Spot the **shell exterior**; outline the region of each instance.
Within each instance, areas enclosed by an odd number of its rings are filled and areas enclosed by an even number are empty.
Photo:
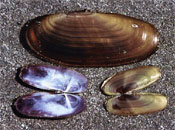
[[[62,118],[69,117],[73,115],[77,114],[81,112],[85,109],[86,106],[84,100],[79,96],[74,95],[70,94],[52,94],[44,92],[38,92],[40,93],[35,93],[28,95],[23,96],[17,99],[17,100],[15,103],[16,110],[20,113],[24,115],[29,117],[42,118]]]
[[[26,83],[30,85],[40,89],[47,90],[59,91],[69,93],[78,93],[83,92],[87,89],[88,83],[88,81],[86,77],[79,73],[70,69],[46,65],[29,65],[27,66],[22,68],[20,74],[20,78]]]
[[[137,19],[122,15],[116,14],[93,13],[89,12],[74,12],[66,14],[62,13],[49,15],[34,19],[29,25],[26,34],[26,39],[27,43],[34,52],[50,61],[60,64],[72,66],[84,66],[88,67],[109,66],[114,66],[136,62],[144,59],[153,53],[156,49],[158,41],[157,31],[153,25]]]
[[[160,111],[164,109],[167,105],[167,100],[165,96],[159,94],[149,93],[142,94],[144,93],[140,94],[134,95],[122,95],[120,98],[116,97],[109,99],[106,105],[106,108],[110,113],[120,115],[133,115],[146,114]]]
[[[141,89],[146,87],[153,83],[160,78],[161,74],[159,68],[158,68],[154,66],[141,66],[143,67],[138,67],[134,69],[129,70],[122,72],[119,73],[114,75],[103,82],[102,86],[102,90],[105,94],[110,95],[116,95],[118,93],[124,94],[125,93],[132,91]]]

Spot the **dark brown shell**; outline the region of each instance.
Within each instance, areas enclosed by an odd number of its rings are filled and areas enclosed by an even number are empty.
[[[26,39],[27,43],[33,51],[50,61],[65,65],[74,66],[85,66],[89,67],[96,66],[114,66],[136,62],[144,59],[154,52],[156,48],[158,40],[157,34],[157,30],[150,24],[140,20],[126,16],[117,14],[92,13],[90,12],[72,12],[74,13],[63,14],[65,13],[54,14],[41,17],[43,18],[36,19],[30,24],[26,32]]]

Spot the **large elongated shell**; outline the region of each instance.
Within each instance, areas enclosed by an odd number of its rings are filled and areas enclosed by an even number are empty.
[[[21,69],[20,75],[19,77],[26,83],[37,88],[45,90],[52,90],[64,92],[69,93],[77,93],[84,92],[86,89],[88,85],[88,81],[86,77],[79,73],[70,69],[46,65],[29,65]]]
[[[105,94],[110,95],[116,95],[118,93],[124,94],[125,93],[130,92],[128,91],[138,90],[146,87],[153,83],[160,78],[161,74],[159,68],[158,68],[154,66],[141,66],[143,67],[138,67],[134,69],[129,70],[122,72],[119,73],[114,75],[106,80],[104,82],[102,85],[102,89]]]
[[[41,56],[46,58],[47,60],[66,65],[75,66],[113,66],[132,63],[144,59],[148,56],[155,51],[158,40],[157,34],[157,30],[150,24],[140,20],[126,16],[117,14],[92,13],[88,12],[74,12],[68,14],[60,13],[46,16],[33,20],[29,26],[26,32],[26,40],[31,49]]]
[[[167,105],[167,101],[166,97],[158,94],[148,93],[150,94],[148,94],[144,93],[146,94],[129,95],[123,95],[120,97],[115,97],[111,99],[109,99],[106,105],[106,107],[107,111],[113,114],[122,115],[133,115],[146,114],[150,113],[157,112],[164,109]]]
[[[35,93],[28,95],[23,96],[17,99],[15,103],[14,104],[16,110],[21,114],[29,117],[42,118],[63,118],[72,116],[81,112],[85,109],[86,106],[84,100],[79,96],[68,94],[53,94],[42,92],[38,93]]]

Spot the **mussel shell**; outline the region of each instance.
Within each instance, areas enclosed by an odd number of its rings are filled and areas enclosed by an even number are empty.
[[[72,116],[79,113],[83,111],[86,107],[84,100],[79,96],[68,94],[54,94],[43,92],[38,92],[40,93],[35,93],[28,95],[23,96],[18,98],[14,104],[15,109],[21,114],[27,116],[27,117],[42,118],[64,118]]]
[[[144,59],[153,53],[156,49],[158,41],[157,31],[153,25],[137,19],[122,15],[116,14],[93,13],[89,12],[74,12],[66,14],[62,13],[48,15],[34,19],[28,26],[26,30],[26,36],[25,36],[27,43],[31,49],[39,55],[50,61],[60,64],[72,66],[85,66],[89,67],[96,66],[114,66],[136,62]]]
[[[69,93],[77,93],[84,92],[86,89],[88,85],[88,81],[86,77],[79,73],[73,70],[60,67],[45,65],[29,65],[25,67],[24,67],[21,69],[19,77],[20,77],[22,81],[32,86],[40,89],[47,90],[59,91]]]
[[[120,115],[132,115],[147,114],[160,111],[164,109],[167,105],[167,100],[165,96],[157,94],[151,93],[144,93],[146,94],[128,95],[123,95],[120,97],[115,97],[111,99],[109,99],[106,105],[106,108],[108,112],[113,114]]]
[[[153,83],[160,78],[161,74],[159,68],[158,68],[154,66],[141,66],[143,67],[138,67],[134,69],[129,70],[122,72],[119,73],[112,76],[103,82],[102,87],[101,87],[103,92],[108,95],[117,95],[119,93],[123,94],[128,92],[141,89],[146,87]]]

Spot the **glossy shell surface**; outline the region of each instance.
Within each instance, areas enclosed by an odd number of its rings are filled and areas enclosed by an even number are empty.
[[[147,114],[160,111],[164,109],[167,105],[167,101],[166,97],[158,94],[148,93],[144,93],[146,94],[128,95],[123,95],[120,97],[115,97],[111,99],[109,99],[106,105],[106,108],[110,113],[120,115],[132,115]]]
[[[29,65],[27,66],[22,68],[19,74],[19,76],[23,82],[36,88],[49,91],[53,93],[41,92],[35,93],[19,97],[14,103],[13,106],[15,110],[19,113],[28,117],[37,118],[51,118],[55,119],[60,118],[64,118],[72,116],[81,112],[85,109],[86,105],[83,99],[79,96],[73,94],[83,92],[87,89],[88,83],[88,81],[86,77],[79,73],[70,69],[59,67],[47,65]]]
[[[70,69],[46,65],[29,65],[21,69],[20,75],[19,77],[26,83],[32,86],[40,89],[47,90],[59,91],[69,93],[77,93],[84,92],[86,89],[88,85],[88,81],[86,77],[79,73]]]
[[[42,118],[62,118],[69,117],[73,115],[77,114],[81,112],[85,109],[86,106],[84,100],[79,96],[68,94],[52,94],[44,92],[38,92],[40,93],[35,93],[28,95],[23,96],[17,99],[17,100],[14,104],[17,111],[22,114],[29,117]]]
[[[158,41],[157,30],[150,24],[140,20],[126,16],[117,14],[92,13],[90,12],[73,12],[66,14],[62,13],[49,15],[41,17],[35,19],[30,22],[26,31],[26,39],[27,43],[31,49],[39,55],[50,61],[60,64],[72,66],[84,66],[88,67],[99,66],[116,66],[124,64],[127,64],[142,60],[152,54],[156,49]]]
[[[154,66],[141,66],[143,67],[138,67],[134,69],[129,70],[122,72],[119,73],[114,75],[103,82],[102,86],[102,90],[105,94],[110,95],[117,95],[118,93],[123,94],[132,91],[141,89],[146,87],[153,83],[160,78],[161,74],[159,68],[158,68]]]

